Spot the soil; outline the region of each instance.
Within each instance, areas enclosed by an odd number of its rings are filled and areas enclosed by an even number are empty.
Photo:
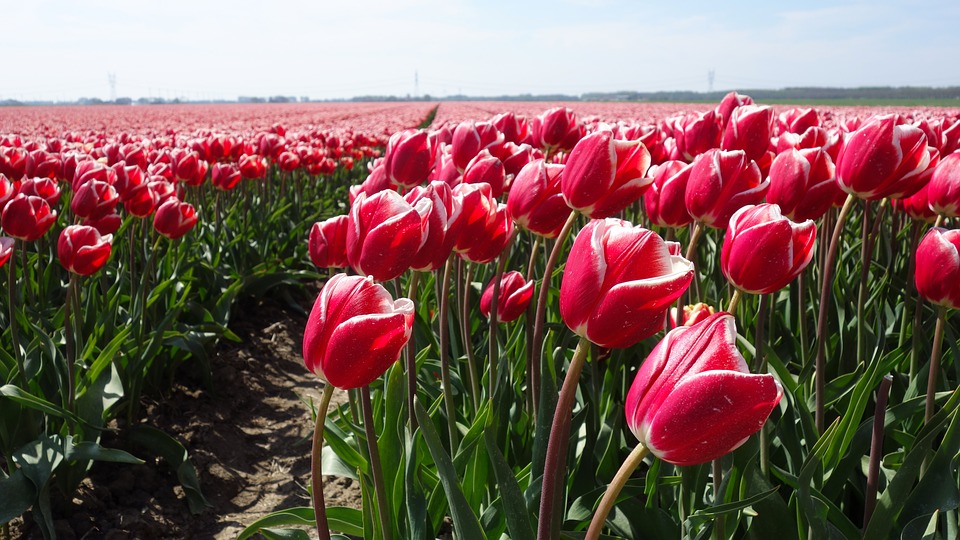
[[[73,508],[55,523],[60,540],[191,539],[235,539],[242,529],[262,516],[284,508],[310,505],[307,490],[310,474],[310,449],[313,424],[309,403],[319,403],[322,382],[305,368],[300,353],[305,314],[268,298],[240,302],[230,326],[243,343],[221,342],[212,359],[214,388],[206,388],[200,379],[182,368],[172,389],[164,395],[144,400],[143,411],[148,423],[176,437],[188,449],[210,509],[192,516],[173,470],[158,458],[141,465],[95,464],[75,495]],[[353,480],[337,477],[324,477],[326,505],[360,507],[360,489]],[[29,514],[13,523],[13,538],[43,538]],[[124,447],[123,441],[104,438],[104,446]],[[340,391],[333,396],[333,405],[346,401],[346,394]],[[136,448],[129,449],[133,454],[144,457]],[[309,310],[308,299],[302,307]]]

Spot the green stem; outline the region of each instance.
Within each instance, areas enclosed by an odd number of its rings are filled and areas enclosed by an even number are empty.
[[[581,338],[569,366],[559,395],[548,442],[542,485],[538,530],[538,540],[551,540],[558,537],[561,516],[565,507],[564,498],[567,456],[569,443],[572,414],[579,378],[585,362],[590,343],[586,338]]]
[[[650,451],[641,442],[632,451],[623,463],[606,490],[591,521],[585,540],[597,540],[609,513],[612,509],[620,492],[633,473]]]
[[[64,325],[66,346],[67,388],[67,392],[66,409],[75,413],[75,349],[75,327],[74,320],[79,310],[79,305],[75,304],[76,274],[70,271],[67,292],[65,303]]]
[[[466,261],[462,261],[465,268],[461,301],[461,332],[464,349],[466,353],[468,365],[467,370],[468,379],[470,384],[474,409],[474,413],[478,412],[481,398],[479,380],[472,343],[470,308],[470,297],[472,265]],[[448,396],[452,402],[452,388],[449,384],[449,363],[444,381],[445,400]],[[454,409],[451,402],[448,413]],[[455,438],[451,431],[451,441]],[[443,377],[443,363],[441,373]]]
[[[418,387],[417,382],[416,354],[417,350],[415,337],[416,333],[411,331],[410,337],[405,347],[405,355],[407,374],[408,379],[407,384],[408,388],[407,390],[409,418],[412,432],[417,430],[417,423],[414,410],[414,398]],[[418,304],[418,293],[420,277],[420,273],[413,270],[409,286],[409,291],[408,298]]]
[[[328,382],[324,387],[316,417],[316,423],[313,438],[311,457],[311,484],[316,526],[321,540],[330,540],[331,536],[326,515],[323,488],[321,453],[323,444],[324,426],[327,413],[334,389]]]
[[[755,338],[755,356],[754,363],[756,373],[763,374],[767,372],[767,364],[765,354],[765,346],[766,338],[765,333],[766,327],[768,306],[770,299],[770,295],[766,294],[760,296],[760,301]],[[769,478],[770,457],[769,452],[769,433],[764,429],[766,425],[766,420],[760,431],[760,467],[761,473],[765,478]]]
[[[386,540],[390,540],[391,536],[389,527],[387,502],[384,479],[373,419],[370,391],[369,385],[361,387],[361,405],[363,416],[371,467],[372,471],[380,521],[382,538]]]
[[[16,254],[14,253],[10,258],[8,262],[8,300],[9,320],[13,349],[13,353],[18,369],[22,387],[24,391],[29,391],[29,383],[25,371],[25,366],[19,340],[19,331],[15,306],[20,305],[17,301],[17,292],[15,268]],[[23,242],[20,240],[15,240],[15,251],[23,249]]]
[[[734,311],[737,307],[742,297],[742,291],[739,289],[735,289],[732,295],[728,305],[726,311],[734,315]],[[678,318],[680,315],[678,312]]]
[[[877,394],[868,469],[864,508],[863,525],[865,530],[875,509],[877,496],[880,464],[883,454],[884,422],[888,397],[893,378],[888,373],[883,379]]]
[[[924,424],[928,424],[934,413],[937,380],[940,369],[940,360],[946,315],[946,308],[939,305],[933,345],[930,362],[928,375],[927,390],[925,402],[925,409]]]
[[[455,452],[457,439],[456,416],[456,407],[453,399],[450,372],[451,358],[449,358],[449,329],[447,324],[448,300],[448,292],[452,270],[453,254],[445,265],[441,290],[440,313],[440,348],[441,374],[444,402],[447,419],[448,432],[451,448],[451,455]],[[479,399],[475,392],[473,398],[475,402]],[[475,410],[479,408],[476,404]],[[465,344],[468,348],[470,344]]]
[[[876,239],[886,207],[887,199],[883,199],[877,212],[872,221],[868,220],[869,212],[869,202],[865,206],[861,258],[861,276],[857,307],[857,362],[866,363],[866,330],[864,308],[866,301],[868,289],[868,278]],[[848,371],[852,371],[852,366],[848,366]]]
[[[526,401],[530,418],[535,421],[537,398],[535,391],[538,387],[532,377],[533,371],[532,367],[529,363],[532,357],[533,343],[533,339],[525,339],[525,358],[528,363],[525,370],[527,378],[526,391]],[[534,278],[533,274],[541,240],[541,236],[534,236],[530,257],[527,267],[526,274],[526,281],[530,283]],[[524,320],[525,330],[525,336],[531,337],[533,329],[533,318],[535,307],[531,302],[527,308]]]
[[[489,374],[490,394],[492,396],[497,388],[498,380],[498,370],[499,352],[498,348],[499,298],[501,287],[501,282],[507,260],[508,253],[516,236],[519,231],[515,228],[503,251],[499,257],[493,283],[493,293],[491,301],[491,308],[489,321],[488,346],[488,360],[490,368]]]

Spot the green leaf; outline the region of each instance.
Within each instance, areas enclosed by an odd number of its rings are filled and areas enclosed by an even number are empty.
[[[69,461],[96,461],[120,463],[135,464],[143,464],[144,461],[132,455],[125,451],[117,449],[106,448],[92,441],[84,441],[67,445],[68,449],[64,458]]]
[[[531,516],[527,509],[525,499],[514,474],[497,445],[496,436],[496,430],[490,422],[484,434],[488,457],[492,465],[503,504],[507,527],[510,533],[510,537],[515,540],[533,540],[535,536]]]
[[[82,419],[62,408],[41,398],[28,393],[14,385],[10,384],[0,387],[0,397],[5,397],[30,408],[38,410],[52,416],[63,418],[74,423],[85,423]],[[96,427],[87,424],[90,427],[96,429]]]
[[[0,524],[5,524],[27,511],[33,503],[37,493],[36,488],[21,470],[15,470],[11,476],[4,478],[0,478],[0,491],[3,495],[0,499]]]
[[[211,506],[202,495],[196,470],[189,460],[189,455],[185,447],[178,441],[168,434],[156,428],[146,425],[138,425],[128,430],[127,435],[132,441],[150,451],[164,458],[176,472],[178,479],[186,494],[189,510],[194,514],[202,513],[206,508]]]

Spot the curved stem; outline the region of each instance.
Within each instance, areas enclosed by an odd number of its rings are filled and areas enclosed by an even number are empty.
[[[321,452],[323,444],[324,425],[327,412],[334,390],[333,386],[327,383],[324,388],[319,407],[317,411],[315,428],[313,439],[311,457],[311,485],[315,520],[320,540],[330,540],[330,535],[325,508],[323,492],[323,485],[321,461]]]
[[[944,219],[945,219],[943,214],[939,214],[937,217],[933,227],[940,227],[943,223]]]
[[[693,257],[700,239],[705,229],[701,222],[696,222],[693,230],[689,239],[685,256],[686,260],[692,260],[691,257]]]
[[[415,332],[411,332],[410,337],[405,347],[405,357],[408,381],[407,382],[408,390],[407,394],[408,400],[409,419],[412,431],[417,430],[417,423],[414,411],[414,398],[417,390],[416,347]],[[411,281],[410,279],[408,298],[418,304],[418,293],[420,277],[420,272],[412,271]],[[443,319],[441,319],[441,330],[443,325]]]
[[[866,528],[874,511],[877,497],[880,462],[882,458],[882,451],[884,435],[884,422],[888,397],[893,378],[888,373],[883,379],[877,394],[868,469],[864,507],[863,526]]]
[[[815,363],[815,421],[818,432],[822,434],[824,429],[825,379],[825,349],[827,314],[833,278],[833,273],[840,239],[846,219],[855,201],[855,197],[851,194],[847,198],[837,219],[829,248],[822,271],[821,295],[818,315],[817,338],[817,351]]]
[[[525,336],[529,337],[525,341],[525,358],[527,362],[525,373],[527,378],[526,391],[526,401],[529,411],[530,418],[535,422],[536,416],[536,411],[537,397],[535,393],[538,387],[537,385],[538,381],[534,381],[533,376],[533,367],[530,363],[532,357],[533,343],[532,337],[533,327],[533,319],[535,307],[532,303],[528,305],[524,319],[525,331]],[[530,258],[527,266],[525,278],[528,283],[534,279],[533,274],[540,244],[542,240],[540,236],[535,235],[531,250]]]
[[[692,294],[696,296],[696,300],[701,300],[701,294],[699,264],[696,256],[698,244],[706,228],[701,222],[695,222],[687,247],[685,258],[689,261],[693,262],[696,268],[693,283],[694,291]],[[686,296],[691,292],[688,290],[683,293],[678,304],[678,314],[684,305],[690,303],[694,303],[693,296]]]
[[[480,395],[479,376],[477,372],[475,355],[472,347],[471,330],[470,305],[469,297],[470,297],[472,265],[466,261],[462,261],[463,265],[466,266],[461,299],[462,300],[461,325],[461,330],[463,345],[466,353],[468,365],[468,377],[470,384],[475,414],[479,409]],[[452,392],[450,395],[452,400]]]
[[[578,381],[591,343],[585,338],[581,338],[569,366],[559,395],[548,442],[542,486],[537,540],[551,540],[557,537],[560,519],[564,507],[563,500],[572,411],[577,390]]]
[[[868,278],[876,239],[887,204],[888,199],[883,199],[872,221],[868,220],[869,212],[869,201],[865,206],[862,243],[861,250],[861,276],[857,307],[857,362],[866,363],[866,327],[864,319],[864,308],[866,301],[868,289]]]
[[[739,303],[742,297],[742,291],[739,289],[735,289],[727,307],[726,311],[733,314]]]
[[[451,255],[445,266],[441,291],[440,316],[441,321],[440,336],[441,375],[445,409],[448,423],[448,432],[451,448],[451,455],[456,449],[457,430],[456,425],[456,411],[453,399],[450,375],[450,368],[451,360],[448,355],[449,345],[449,331],[446,324],[448,307],[448,296],[447,292],[451,275],[453,256]],[[479,398],[475,390],[473,398],[475,403]],[[469,348],[469,344],[465,339],[464,346]],[[471,381],[475,380],[471,376]]]
[[[75,393],[75,327],[74,320],[77,316],[80,308],[79,303],[75,303],[76,275],[70,271],[65,306],[64,325],[66,345],[67,383],[67,409],[74,413]]]
[[[640,442],[632,451],[623,463],[606,490],[592,519],[584,540],[597,540],[608,515],[612,509],[620,492],[633,473],[650,451]]]
[[[938,375],[940,370],[940,360],[946,315],[946,308],[939,305],[933,345],[930,362],[928,375],[927,390],[925,402],[925,409],[924,424],[928,424],[934,413],[936,388]]]
[[[387,513],[388,511],[384,480],[376,434],[373,420],[371,398],[369,385],[361,387],[361,403],[371,467],[373,476],[382,536],[386,540],[391,538]]]

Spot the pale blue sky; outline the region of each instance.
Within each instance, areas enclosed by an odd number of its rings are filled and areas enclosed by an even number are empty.
[[[419,74],[419,93],[484,95],[632,90],[707,90],[709,69],[715,70],[714,89],[777,88],[788,86],[960,85],[960,41],[955,37],[960,20],[960,3],[955,0],[913,1],[714,2],[694,1],[565,0],[529,2],[462,0],[359,0],[334,2],[297,0],[211,2],[188,0],[0,0],[0,49],[4,57],[0,86],[0,99],[67,99],[110,96],[108,73],[116,73],[117,95],[233,99],[240,95],[287,95],[334,98],[366,94],[413,94],[415,71]]]

